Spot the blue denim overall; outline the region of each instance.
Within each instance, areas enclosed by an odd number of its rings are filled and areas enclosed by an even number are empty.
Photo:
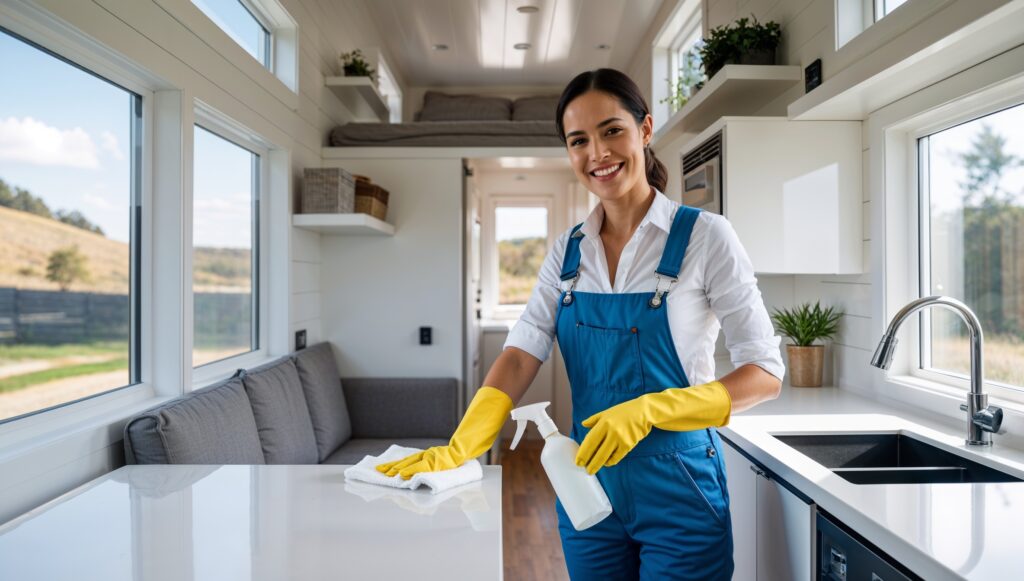
[[[562,545],[571,579],[575,581],[598,580],[730,580],[733,572],[733,546],[726,480],[719,436],[713,428],[682,432],[654,429],[617,465],[604,467],[596,474],[613,505],[614,513],[590,529],[575,531],[560,503],[556,503]],[[664,295],[678,275],[699,209],[682,206],[677,210],[657,272],[657,291],[641,293],[589,293],[573,291],[580,264],[579,244],[584,235],[577,224],[568,242],[560,278],[572,284],[562,292],[557,314],[556,333],[571,384],[573,408],[572,438],[579,444],[589,430],[580,423],[593,414],[646,393],[690,385],[676,351],[669,326]]]

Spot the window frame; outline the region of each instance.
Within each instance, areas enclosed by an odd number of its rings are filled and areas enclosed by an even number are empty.
[[[655,132],[675,114],[670,103],[661,101],[672,96],[670,88],[675,86],[678,77],[680,44],[685,43],[689,35],[699,29],[702,38],[707,30],[707,20],[706,3],[698,0],[677,0],[674,8],[660,29],[655,35],[651,45],[651,104]]]
[[[866,130],[869,142],[870,188],[882,196],[872,196],[872,254],[873,330],[877,333],[871,340],[881,337],[893,315],[906,303],[921,296],[920,265],[921,261],[920,226],[922,204],[919,193],[920,167],[916,159],[919,138],[1020,103],[1024,85],[1024,46],[1020,46],[952,75],[946,79],[878,110],[868,118]],[[887,397],[947,417],[964,420],[958,405],[965,401],[970,380],[920,368],[922,317],[917,315],[906,322],[899,335],[907,342],[896,350],[890,370],[871,373],[874,391]],[[1003,407],[1008,416],[1024,420],[1024,392],[986,380],[984,389],[993,404]]]
[[[193,127],[199,127],[233,144],[259,156],[255,203],[253,252],[255,253],[253,285],[253,322],[256,344],[256,348],[246,352],[196,366],[192,365],[194,334],[193,254],[194,250],[192,231],[194,223],[194,187],[190,187],[189,204],[188,234],[186,241],[187,268],[184,275],[188,282],[187,288],[186,331],[189,338],[185,364],[191,368],[193,390],[230,375],[239,368],[250,368],[270,358],[268,324],[270,315],[268,301],[269,246],[270,226],[266,200],[269,196],[271,145],[262,138],[227,116],[202,103],[197,101]],[[194,129],[191,145],[194,149],[195,140]]]
[[[951,117],[942,118],[934,124],[921,127],[910,136],[909,143],[913,149],[913,156],[907,159],[916,159],[915,175],[916,196],[915,211],[918,225],[916,263],[918,296],[922,296],[930,286],[930,201],[927,180],[927,171],[930,161],[924,159],[921,143],[933,135],[954,127],[979,120],[987,116],[1012,107],[1024,107],[1024,97],[1019,96],[1001,98]],[[909,369],[911,376],[962,390],[966,393],[970,386],[969,376],[948,371],[925,368],[925,364],[930,362],[931,356],[928,351],[930,332],[930,320],[926,311],[915,315],[913,350],[915,354],[914,364]],[[1014,386],[985,379],[984,389],[986,393],[1024,404],[1024,385]]]
[[[496,236],[497,209],[501,207],[522,207],[529,208],[544,207],[547,211],[547,238],[544,252],[549,253],[554,243],[555,233],[555,200],[553,195],[543,194],[524,195],[496,194],[487,197],[485,204],[486,209],[482,217],[482,252],[481,256],[483,275],[481,282],[483,293],[482,311],[484,319],[499,320],[517,319],[523,313],[526,305],[502,305],[498,304],[500,278],[498,264],[498,248]]]

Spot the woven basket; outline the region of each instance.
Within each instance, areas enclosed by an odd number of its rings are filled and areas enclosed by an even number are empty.
[[[387,211],[389,196],[389,192],[378,185],[361,180],[356,180],[355,193],[355,212],[368,214],[380,220],[385,220]]]
[[[305,168],[304,175],[303,189],[301,199],[301,213],[352,213],[355,209],[355,185],[352,174],[341,168]]]

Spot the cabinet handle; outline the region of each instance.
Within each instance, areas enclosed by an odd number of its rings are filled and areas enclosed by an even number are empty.
[[[753,465],[749,465],[750,470],[757,475],[766,479],[770,479],[769,478],[768,474],[763,470]]]

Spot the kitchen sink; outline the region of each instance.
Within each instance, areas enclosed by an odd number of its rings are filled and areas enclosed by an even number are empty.
[[[855,484],[961,483],[996,482],[1020,482],[1022,479],[946,451],[901,433],[845,434],[773,435],[779,440],[824,466],[843,478]]]

